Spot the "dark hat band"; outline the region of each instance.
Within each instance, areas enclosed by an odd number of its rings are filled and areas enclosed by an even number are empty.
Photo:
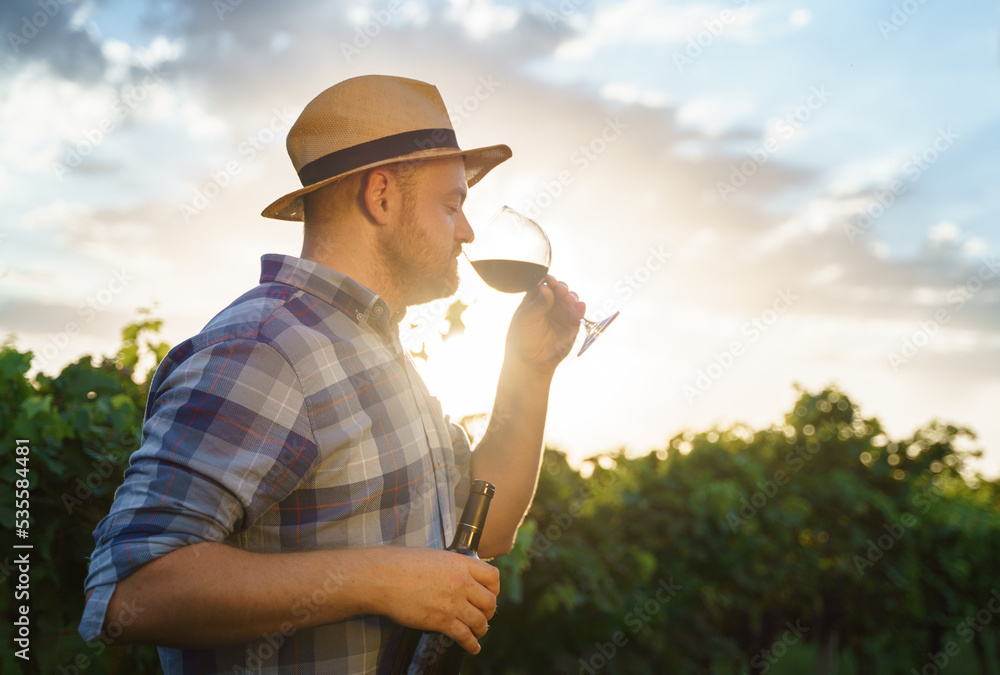
[[[404,132],[366,142],[327,154],[303,166],[298,172],[302,186],[306,187],[370,164],[408,155],[417,151],[440,148],[459,149],[455,132],[447,128],[438,128]]]

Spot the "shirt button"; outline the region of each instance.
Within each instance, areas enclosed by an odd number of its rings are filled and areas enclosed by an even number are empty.
[[[378,315],[380,315],[383,313],[383,309],[381,305],[376,305],[374,309],[374,313]]]
[[[358,321],[364,321],[364,316],[362,312],[358,311],[357,313],[356,311],[356,317]]]

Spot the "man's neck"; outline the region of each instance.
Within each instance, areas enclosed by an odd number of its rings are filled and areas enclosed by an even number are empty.
[[[372,245],[366,245],[358,240],[344,241],[332,236],[312,237],[306,236],[300,257],[317,263],[334,270],[352,279],[380,296],[389,306],[393,313],[406,309],[406,294],[398,280]]]

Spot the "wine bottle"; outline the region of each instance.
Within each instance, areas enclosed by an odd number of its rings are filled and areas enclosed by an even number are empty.
[[[459,644],[446,634],[408,628],[404,630],[391,671],[392,675],[458,675],[467,653]],[[457,530],[453,541],[447,550],[478,559],[478,546],[490,503],[495,491],[494,485],[486,481],[472,480],[469,496],[457,526]]]

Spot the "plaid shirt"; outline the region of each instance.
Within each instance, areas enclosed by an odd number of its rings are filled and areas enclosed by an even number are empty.
[[[88,640],[98,637],[115,584],[146,563],[180,547],[205,541],[220,542],[248,551],[267,553],[390,545],[444,548],[455,532],[455,513],[468,493],[470,444],[463,431],[443,416],[440,404],[430,395],[401,344],[397,324],[384,300],[368,289],[322,265],[289,256],[264,255],[260,283],[216,316],[198,335],[174,347],[160,365],[151,384],[140,448],[133,454],[111,510],[94,531],[96,545],[85,586],[93,591],[78,630]],[[396,625],[384,616],[367,615],[332,624],[275,634],[237,646],[206,650],[159,648],[165,673],[374,673],[384,671]],[[324,590],[319,588],[295,607],[286,626],[307,615]]]

